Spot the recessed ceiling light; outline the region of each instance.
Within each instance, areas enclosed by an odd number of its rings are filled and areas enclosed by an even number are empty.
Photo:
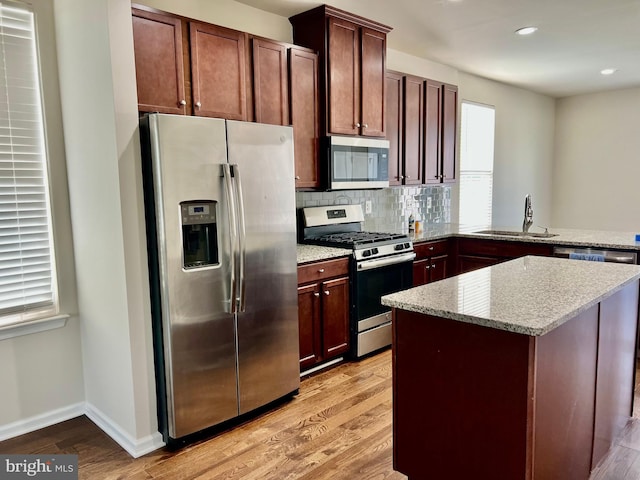
[[[610,75],[614,74],[617,70],[617,69],[612,68],[608,68],[600,71],[601,74],[604,75]]]
[[[539,28],[532,26],[528,26],[530,27],[524,27],[519,29],[515,31],[516,34],[521,35],[529,35],[535,33],[538,29]]]

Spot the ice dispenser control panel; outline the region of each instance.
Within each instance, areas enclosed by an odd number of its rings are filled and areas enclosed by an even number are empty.
[[[180,203],[182,231],[183,269],[191,269],[219,265],[216,214],[216,201],[203,200],[201,201],[189,201]]]

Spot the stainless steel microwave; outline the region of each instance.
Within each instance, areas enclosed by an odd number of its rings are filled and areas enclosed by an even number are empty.
[[[331,136],[326,138],[329,172],[329,190],[337,190],[379,188],[389,187],[388,165],[389,140],[358,137],[345,137]]]

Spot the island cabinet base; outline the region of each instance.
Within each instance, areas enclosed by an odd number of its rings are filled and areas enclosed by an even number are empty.
[[[588,480],[591,471],[602,459],[632,414],[638,311],[638,285],[637,281],[543,336],[530,336],[402,310],[394,309],[393,377],[393,442],[394,468],[414,480],[441,478],[452,480]]]

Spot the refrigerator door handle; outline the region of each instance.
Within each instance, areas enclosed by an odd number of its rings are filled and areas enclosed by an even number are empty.
[[[237,231],[238,233],[236,208],[231,166],[228,164],[223,164],[222,167],[227,203],[229,206],[229,233],[231,249],[230,260],[229,309],[227,313],[233,314],[237,313],[237,297],[236,260],[238,248],[238,244]]]
[[[238,165],[231,165],[234,180],[236,200],[235,205],[237,210],[238,244],[238,253],[239,257],[238,262],[237,288],[238,298],[238,312],[245,312],[245,276],[246,254],[246,228],[241,177]]]

